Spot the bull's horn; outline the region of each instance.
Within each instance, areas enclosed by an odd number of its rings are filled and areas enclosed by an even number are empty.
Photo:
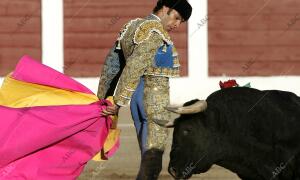
[[[207,102],[204,100],[200,100],[195,103],[191,105],[187,106],[179,107],[174,107],[168,106],[166,109],[172,112],[179,114],[191,114],[201,112],[206,110],[207,106]]]

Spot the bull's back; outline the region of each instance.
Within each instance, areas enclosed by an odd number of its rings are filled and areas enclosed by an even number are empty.
[[[300,148],[299,142],[300,140],[300,98],[293,93],[284,91],[272,90],[261,91],[253,88],[241,88],[233,88],[223,89],[212,94],[207,99],[209,105],[213,105],[218,108],[221,113],[226,113],[220,117],[226,117],[224,121],[228,126],[228,128],[234,128],[239,129],[244,133],[256,138],[259,142],[270,144],[284,144],[296,148]]]

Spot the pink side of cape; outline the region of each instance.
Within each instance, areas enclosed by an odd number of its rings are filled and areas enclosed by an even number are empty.
[[[20,60],[18,63],[12,76],[15,79],[26,82],[32,83],[49,86],[56,87],[56,88],[68,90],[81,92],[90,94],[94,93],[89,89],[83,85],[71,78],[55,70],[50,67],[46,66],[26,55],[24,55]]]
[[[0,106],[0,113],[2,117],[0,129],[0,152],[1,156],[0,161],[0,179],[12,179],[18,177],[26,177],[26,179],[74,179],[79,176],[85,164],[102,148],[109,131],[112,120],[99,116],[102,109],[106,106],[104,101],[86,105],[77,105],[55,106],[20,108],[16,109]]]

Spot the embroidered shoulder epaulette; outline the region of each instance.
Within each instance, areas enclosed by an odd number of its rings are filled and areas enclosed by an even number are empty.
[[[119,33],[119,36],[117,40],[118,43],[116,49],[121,49],[120,45],[120,41],[122,40],[128,29],[133,23],[137,21],[142,20],[141,18],[138,18],[134,19],[125,24],[122,28]]]
[[[153,20],[146,20],[140,24],[137,28],[135,32],[134,39],[134,43],[139,44],[148,39],[152,35],[150,34],[154,32],[158,33],[167,44],[173,44],[173,43],[170,38],[170,37],[166,31],[164,30],[162,25],[159,21]]]

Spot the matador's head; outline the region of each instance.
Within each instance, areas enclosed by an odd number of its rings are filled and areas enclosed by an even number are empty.
[[[181,23],[186,22],[190,17],[192,12],[192,8],[190,4],[185,0],[158,0],[156,7],[153,9],[153,13],[157,15],[160,18],[165,30],[169,32],[179,27]]]

